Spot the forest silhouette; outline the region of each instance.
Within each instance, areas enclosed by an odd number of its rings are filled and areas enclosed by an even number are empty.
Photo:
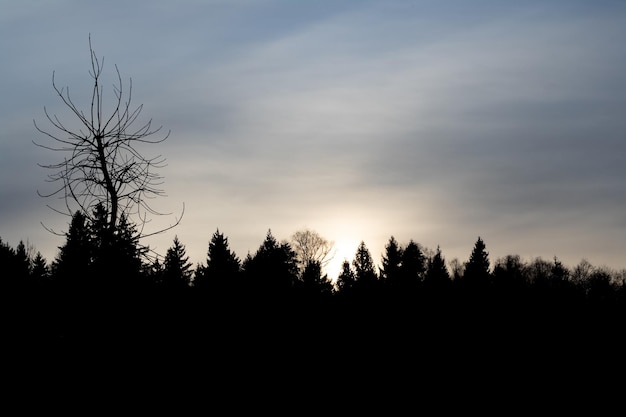
[[[277,400],[287,412],[323,410],[338,404],[354,411],[377,405],[387,412],[402,414],[419,399],[455,410],[459,403],[439,402],[453,393],[476,400],[486,395],[493,400],[532,409],[550,399],[560,408],[566,396],[614,393],[620,399],[625,347],[626,297],[625,274],[582,262],[574,268],[567,268],[557,259],[524,261],[514,254],[490,262],[486,244],[479,236],[466,262],[448,264],[440,247],[431,252],[413,240],[403,246],[390,236],[380,266],[376,266],[364,242],[360,243],[351,262],[345,260],[337,278],[330,280],[317,259],[303,263],[290,242],[277,240],[269,229],[258,249],[241,260],[230,248],[227,236],[218,230],[211,237],[205,262],[193,266],[188,259],[185,246],[176,236],[163,258],[139,244],[133,224],[127,223],[111,237],[107,229],[76,212],[56,257],[49,263],[21,241],[15,248],[0,240],[3,354],[10,388],[29,398],[51,397],[58,401],[70,394],[105,404],[120,400],[119,391],[140,402],[139,391],[154,405],[157,398],[188,398],[190,390],[197,394],[188,400],[210,408],[218,404],[232,407],[232,398],[252,397],[275,409]],[[336,400],[332,390],[346,394]],[[201,399],[214,398],[211,406]]]
[[[257,250],[241,259],[230,249],[228,237],[218,230],[210,238],[206,261],[193,266],[177,236],[163,257],[157,257],[139,243],[134,225],[125,222],[112,236],[104,224],[92,221],[78,211],[73,215],[64,243],[51,263],[21,241],[15,248],[0,240],[0,259],[4,304],[16,307],[5,334],[30,345],[53,348],[90,344],[100,345],[115,344],[150,346],[174,340],[183,345],[204,346],[217,338],[235,351],[242,342],[263,345],[260,341],[292,340],[307,340],[306,347],[343,346],[391,353],[414,349],[455,350],[463,340],[515,341],[517,349],[542,341],[562,343],[591,340],[599,342],[622,338],[626,314],[625,272],[592,265],[584,260],[574,268],[565,267],[556,257],[551,262],[538,258],[528,262],[513,254],[490,262],[486,244],[479,236],[466,262],[449,266],[440,247],[432,252],[413,240],[402,246],[392,235],[385,247],[380,267],[376,265],[364,241],[360,243],[351,262],[345,260],[338,276],[331,279],[324,273],[319,259],[301,260],[292,243],[275,239],[270,229]]]

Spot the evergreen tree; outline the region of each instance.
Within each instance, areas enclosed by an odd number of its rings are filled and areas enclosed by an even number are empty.
[[[491,282],[490,263],[485,244],[482,239],[478,237],[465,268],[463,280],[467,285],[478,289],[483,288]]]
[[[354,269],[357,288],[369,292],[378,290],[378,276],[375,269],[373,260],[370,252],[363,241],[361,241],[358,247],[352,264]]]
[[[167,288],[178,289],[187,288],[190,284],[193,273],[192,266],[186,253],[186,248],[180,241],[177,236],[175,236],[172,247],[168,248],[164,261],[163,280],[162,284]]]
[[[380,279],[387,285],[391,287],[397,287],[402,278],[401,279],[402,263],[403,251],[393,235],[391,236],[385,248],[385,252],[382,256],[382,267],[380,270]]]
[[[14,276],[18,281],[20,285],[24,285],[28,283],[28,280],[30,276],[31,264],[31,260],[26,246],[21,239],[16,248],[15,255],[16,268],[14,272]]]
[[[246,278],[246,284],[251,290],[266,294],[276,295],[283,294],[293,289],[298,277],[298,266],[297,257],[295,253],[288,242],[279,243],[268,229],[267,236],[254,255],[247,258],[244,267],[244,271]]]
[[[129,222],[127,216],[123,213],[120,217],[119,222],[114,234],[114,239],[113,254],[115,261],[116,269],[118,272],[119,276],[123,277],[124,281],[118,283],[124,286],[144,286],[146,283],[145,277],[142,272],[144,267],[142,259],[146,256],[148,249],[139,244],[139,234],[135,225]]]
[[[551,270],[550,281],[552,291],[557,297],[559,303],[570,303],[578,299],[579,293],[574,283],[570,279],[570,271],[555,255]]]
[[[31,271],[30,280],[32,284],[39,287],[46,284],[50,277],[50,270],[48,266],[47,262],[40,252],[38,252],[32,262],[32,266]]]
[[[230,251],[228,240],[218,229],[213,235],[209,243],[206,266],[199,266],[196,270],[196,274],[193,283],[194,287],[201,288],[213,288],[219,291],[232,288],[237,282],[241,268],[241,262],[234,252]]]
[[[305,295],[310,296],[328,296],[332,294],[333,286],[332,282],[326,274],[322,276],[322,270],[321,261],[314,260],[307,263],[301,278],[301,287]]]
[[[551,271],[551,277],[553,281],[561,282],[569,280],[570,272],[555,255],[553,265]]]
[[[448,269],[447,270],[445,259],[442,254],[440,247],[438,245],[436,252],[429,261],[427,270],[424,279],[424,285],[427,290],[440,290],[448,287],[451,282],[451,278]]]
[[[426,257],[418,244],[411,239],[402,252],[402,256],[400,272],[400,281],[399,286],[402,290],[407,289],[415,289],[422,280],[423,280],[426,269]]]
[[[92,251],[92,243],[86,217],[82,212],[76,211],[72,217],[66,237],[66,241],[64,245],[59,248],[59,252],[51,265],[51,270],[54,281],[65,288],[72,288],[76,289],[87,284],[89,279],[89,271],[91,263]]]
[[[351,292],[355,287],[356,279],[354,272],[349,261],[347,259],[343,261],[341,271],[338,277],[336,282],[337,290],[339,294],[347,294]]]
[[[0,277],[2,278],[1,282],[2,288],[7,290],[7,292],[15,289],[19,282],[16,276],[17,265],[15,249],[11,247],[8,243],[3,242],[0,237]]]
[[[125,214],[121,214],[116,228],[112,229],[109,224],[106,211],[102,204],[98,204],[94,210],[89,227],[93,250],[92,257],[92,274],[98,285],[118,290],[123,288],[127,289],[134,288],[142,284],[142,256],[148,250],[139,246],[139,235],[134,225],[129,222]]]
[[[112,253],[114,244],[113,228],[109,227],[107,212],[102,204],[97,204],[93,210],[91,218],[86,221],[88,228],[93,252],[92,255],[92,261],[95,265],[97,269],[103,268],[108,269],[113,257]]]
[[[147,285],[156,286],[162,286],[164,281],[164,267],[157,256],[155,259],[151,263],[144,265],[143,270],[143,275],[146,277]]]

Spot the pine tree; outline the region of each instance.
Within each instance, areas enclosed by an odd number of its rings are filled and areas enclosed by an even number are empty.
[[[364,242],[365,241],[361,241],[358,247],[352,264],[354,269],[357,288],[367,292],[376,291],[378,288],[378,276],[375,269],[373,260],[369,251]]]
[[[101,203],[95,207],[89,227],[92,250],[92,275],[98,286],[117,290],[135,288],[142,283],[142,256],[148,250],[139,246],[139,235],[135,226],[128,221],[126,215],[122,213],[116,228],[111,229],[107,217],[107,212]]]
[[[241,261],[229,247],[228,238],[218,230],[213,234],[208,248],[206,266],[199,265],[196,269],[196,273],[193,283],[194,287],[205,289],[212,288],[219,291],[234,287],[237,282],[241,268]]]
[[[6,289],[7,293],[15,289],[19,282],[16,278],[15,269],[16,271],[16,256],[15,249],[7,243],[3,242],[0,237],[0,273],[2,289]]]
[[[283,294],[293,289],[298,277],[298,266],[297,257],[288,242],[279,243],[268,229],[267,236],[254,255],[247,258],[244,267],[244,271],[248,288],[261,293],[275,295]]]
[[[186,248],[180,241],[177,236],[175,236],[172,247],[168,248],[164,261],[163,280],[163,285],[168,288],[177,289],[187,288],[190,284],[193,273],[192,266],[186,253]]]
[[[31,265],[31,260],[26,246],[21,239],[16,248],[15,255],[16,264],[16,268],[14,272],[14,275],[21,285],[25,285],[28,281],[30,275]]]
[[[163,286],[164,278],[164,267],[157,256],[152,262],[143,266],[143,275],[146,277],[147,285],[154,286]]]
[[[72,217],[66,237],[66,241],[64,245],[59,248],[59,252],[51,266],[51,270],[54,281],[65,288],[72,288],[77,289],[87,284],[90,278],[89,274],[92,256],[92,243],[86,217],[82,212],[76,211]]]
[[[355,286],[356,278],[353,270],[349,261],[347,259],[343,261],[341,271],[338,277],[336,282],[337,290],[339,294],[345,294],[349,293],[353,290]]]
[[[562,282],[569,280],[570,272],[556,256],[554,258],[554,263],[552,267],[551,273],[551,277],[552,281]]]
[[[32,266],[31,271],[30,280],[32,284],[38,287],[46,284],[50,277],[50,269],[48,266],[47,262],[40,252],[37,253],[32,262]]]
[[[482,239],[478,237],[464,271],[463,280],[469,287],[483,288],[491,282],[490,263],[485,244]]]
[[[403,251],[393,235],[391,236],[385,248],[385,252],[382,257],[382,267],[380,271],[380,277],[384,282],[387,285],[391,287],[397,287],[401,279],[402,261]]]
[[[426,257],[418,244],[411,239],[402,252],[402,258],[400,272],[401,283],[400,286],[403,289],[415,289],[422,280],[423,280],[426,269]]]
[[[442,254],[440,247],[438,246],[434,256],[429,261],[424,280],[424,285],[427,290],[440,290],[447,287],[451,281],[450,275],[445,263],[445,259]]]
[[[313,260],[307,263],[301,277],[301,287],[305,295],[310,296],[328,296],[332,294],[333,286],[332,282],[326,274],[322,276],[322,270],[321,261]]]

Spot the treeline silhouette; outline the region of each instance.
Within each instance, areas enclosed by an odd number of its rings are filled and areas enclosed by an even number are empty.
[[[153,256],[149,249],[139,244],[135,227],[126,221],[114,232],[76,211],[57,256],[50,263],[22,241],[14,248],[0,239],[0,263],[4,325],[3,334],[8,345],[45,352],[84,353],[96,348],[140,357],[168,351],[202,356],[206,349],[250,366],[268,366],[268,357],[309,369],[349,365],[355,368],[385,364],[396,370],[416,364],[452,363],[457,367],[515,354],[524,359],[576,355],[578,363],[590,353],[589,346],[616,346],[622,339],[626,321],[626,272],[596,267],[584,260],[574,268],[565,267],[558,259],[525,261],[515,254],[491,261],[485,243],[479,236],[466,262],[448,265],[440,247],[432,252],[413,240],[403,246],[391,235],[378,268],[364,242],[359,243],[352,261],[345,260],[336,279],[327,277],[319,260],[302,261],[287,241],[278,242],[269,229],[258,249],[241,260],[230,248],[227,236],[218,230],[210,238],[206,261],[195,266],[190,263],[184,245],[176,236],[163,258]],[[517,361],[518,371],[529,363]],[[583,345],[586,353],[579,356]]]

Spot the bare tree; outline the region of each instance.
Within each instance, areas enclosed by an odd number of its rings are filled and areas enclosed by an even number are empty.
[[[329,241],[322,237],[316,232],[308,229],[304,229],[295,232],[291,237],[292,247],[296,253],[301,271],[304,271],[307,265],[313,261],[319,262],[321,267],[325,267],[334,257],[334,242]]]
[[[154,139],[163,127],[152,129],[152,120],[139,124],[138,119],[144,106],[131,107],[132,87],[131,79],[126,93],[119,69],[115,66],[117,79],[113,86],[115,98],[109,114],[105,113],[103,88],[101,84],[104,62],[99,60],[94,51],[89,37],[91,66],[90,75],[93,80],[90,108],[85,112],[76,106],[70,94],[69,87],[58,87],[53,71],[52,84],[57,95],[79,122],[79,128],[70,128],[55,115],[51,115],[44,106],[44,111],[47,119],[52,125],[51,131],[42,130],[34,120],[36,129],[53,140],[53,145],[34,144],[40,147],[65,154],[61,162],[39,166],[55,171],[48,175],[48,182],[58,184],[52,192],[38,195],[45,197],[56,196],[63,201],[65,208],[60,210],[48,205],[53,210],[70,216],[78,209],[90,220],[96,206],[101,205],[105,208],[107,216],[106,227],[111,231],[115,231],[123,217],[130,219],[138,225],[141,238],[168,230],[180,223],[184,209],[173,225],[152,233],[144,233],[144,227],[148,221],[148,215],[165,215],[151,208],[148,200],[165,194],[160,188],[163,178],[153,170],[165,167],[165,159],[160,155],[149,158],[144,156],[138,149],[139,145],[161,143],[169,137],[169,131]]]

